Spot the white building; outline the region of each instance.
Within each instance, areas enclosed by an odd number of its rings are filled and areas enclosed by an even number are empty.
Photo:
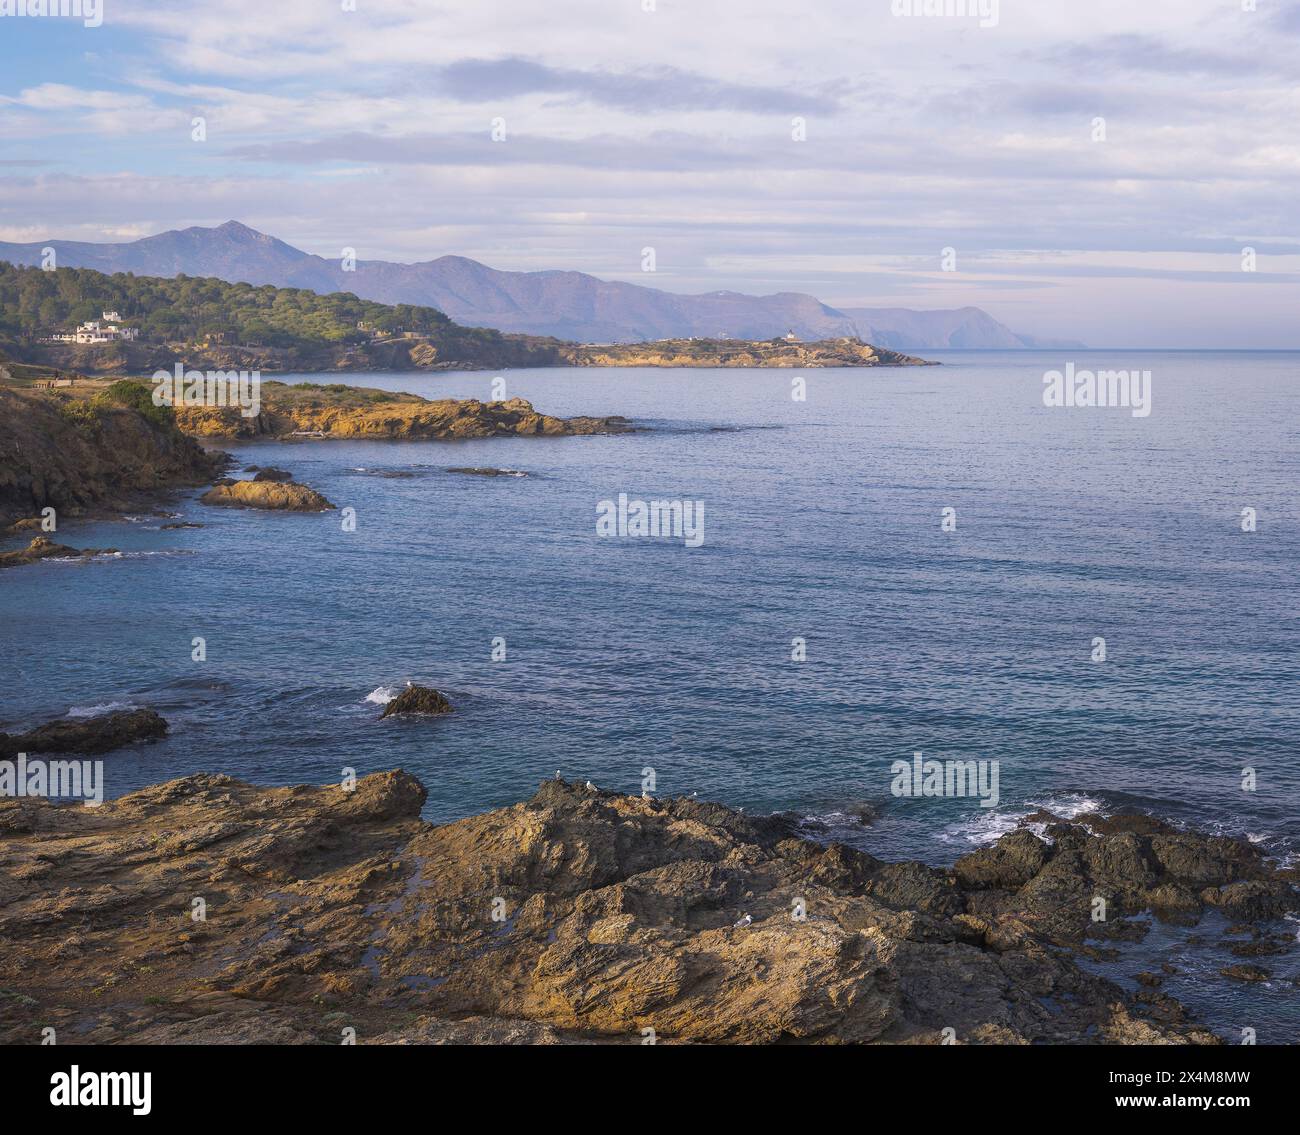
[[[120,327],[121,316],[115,312],[103,312],[100,320],[88,321],[79,325],[75,332],[56,333],[48,338],[52,342],[74,342],[80,344],[96,344],[120,341],[129,341],[137,339],[139,332],[137,328]]]

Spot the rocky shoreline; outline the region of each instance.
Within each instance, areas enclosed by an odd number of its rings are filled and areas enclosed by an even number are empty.
[[[426,791],[412,776],[397,771],[370,775],[349,786],[262,788],[219,775],[196,775],[149,787],[93,809],[29,800],[0,802],[0,1041],[34,1044],[44,1027],[88,1043],[336,1043],[352,1028],[359,1043],[558,1043],[1217,1044],[1221,1041],[1155,987],[1131,994],[1076,964],[1103,944],[1140,934],[1142,911],[1168,909],[1187,919],[1212,906],[1242,921],[1267,919],[1296,906],[1295,878],[1273,870],[1249,842],[1178,831],[1144,816],[1085,824],[1041,818],[1046,840],[1023,828],[941,870],[918,863],[884,863],[861,851],[801,839],[786,817],[756,818],[704,801],[626,796],[556,779],[524,803],[436,827],[418,819]],[[1098,896],[1110,906],[1105,923],[1093,921]]]
[[[233,459],[223,451],[204,448],[200,441],[257,439],[290,440],[354,438],[393,440],[452,440],[512,436],[552,437],[633,432],[632,423],[618,416],[559,418],[537,412],[529,402],[518,398],[497,402],[448,399],[430,401],[415,395],[345,386],[263,384],[263,406],[258,414],[245,418],[237,407],[155,407],[149,384],[134,382],[86,382],[73,394],[11,385],[13,379],[0,364],[0,537],[44,530],[41,510],[54,509],[56,525],[66,519],[120,514],[155,507],[160,497],[179,489],[210,485],[202,504],[306,512],[331,510],[331,502],[282,471],[260,472],[250,483],[221,476]],[[0,568],[34,563],[43,558],[84,554],[48,541],[0,555]]]

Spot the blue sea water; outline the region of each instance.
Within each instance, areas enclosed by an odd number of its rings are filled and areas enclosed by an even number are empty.
[[[172,510],[206,527],[162,532],[160,518],[64,525],[63,542],[123,549],[122,558],[35,566],[0,575],[0,729],[117,703],[154,706],[173,723],[168,740],[106,757],[110,794],[202,769],[267,783],[335,782],[345,766],[362,773],[403,766],[428,786],[427,818],[439,822],[521,800],[554,773],[634,792],[652,767],[660,794],[696,793],[756,812],[795,810],[817,830],[881,855],[946,863],[1043,805],[1064,813],[1133,807],[1206,829],[1248,835],[1282,858],[1300,851],[1299,568],[1300,353],[974,353],[934,354],[944,367],[866,370],[536,370],[505,372],[506,389],[551,414],[624,414],[644,428],[628,436],[428,442],[319,441],[226,445],[241,462],[283,467],[357,515],[356,532],[343,531],[339,514],[289,515],[210,509],[183,494]],[[1042,405],[1042,374],[1065,365],[1150,369],[1153,412]],[[1001,803],[891,797],[892,762],[926,758],[998,760]],[[704,501],[705,542],[597,536],[597,502],[619,496]],[[348,375],[349,382],[433,396],[491,396],[492,373]],[[446,719],[378,722],[382,698],[411,680],[445,690],[458,710]],[[527,477],[476,477],[446,471],[456,465],[525,470]],[[1242,508],[1257,510],[1258,531],[1242,532]],[[191,661],[194,638],[206,639],[207,661]],[[943,509],[956,509],[956,532],[940,529]],[[794,377],[807,380],[806,401],[791,398]],[[1106,661],[1092,661],[1094,637],[1106,639]],[[791,660],[793,639],[806,640],[806,661]],[[1256,791],[1243,791],[1243,769],[1255,769]]]

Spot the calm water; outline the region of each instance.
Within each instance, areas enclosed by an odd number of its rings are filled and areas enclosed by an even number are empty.
[[[631,792],[651,766],[662,794],[696,793],[755,811],[796,810],[879,855],[948,862],[1041,804],[1066,812],[1127,806],[1259,840],[1280,856],[1300,849],[1297,576],[1300,354],[1080,354],[1077,365],[1151,369],[1154,411],[1043,407],[1041,375],[1070,361],[1058,354],[947,354],[941,369],[807,371],[807,401],[791,400],[791,371],[548,370],[507,372],[508,391],[551,413],[626,414],[648,429],[632,436],[430,443],[313,442],[230,446],[242,463],[277,464],[357,513],[357,532],[342,532],[338,513],[304,516],[211,510],[184,496],[174,509],[205,528],[162,532],[159,519],[65,526],[65,542],[124,549],[121,560],[29,567],[0,575],[0,718],[9,726],[116,703],[156,706],[173,724],[170,740],[108,757],[111,793],[202,769],[269,783],[332,782],[346,765],[363,773],[402,765],[429,787],[428,818],[437,822],[520,800],[554,772]],[[1001,807],[987,811],[969,800],[894,800],[889,765],[914,753],[1000,761]],[[596,502],[619,496],[704,500],[706,543],[596,537]],[[446,690],[459,712],[440,721],[377,722],[384,691],[410,679]],[[492,374],[354,376],[353,382],[426,394],[489,397]],[[448,465],[524,469],[527,478],[457,476]],[[1258,532],[1241,531],[1242,507],[1258,510]],[[851,817],[864,804],[880,811],[869,828]],[[943,508],[957,509],[957,532],[940,531]],[[1258,792],[1241,791],[1243,767],[1257,770]],[[194,637],[206,638],[208,661],[190,661]],[[793,638],[807,640],[807,661],[790,661]],[[1107,661],[1091,661],[1093,637],[1106,638]],[[490,657],[496,636],[506,639],[506,661]]]

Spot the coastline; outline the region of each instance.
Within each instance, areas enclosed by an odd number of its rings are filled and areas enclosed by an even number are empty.
[[[1294,900],[1294,890],[1246,842],[1175,831],[1147,817],[1114,818],[1100,835],[1076,823],[1052,822],[1050,843],[1021,828],[945,871],[800,839],[788,818],[751,817],[703,800],[626,796],[560,780],[546,781],[527,802],[435,827],[417,818],[426,793],[417,779],[399,771],[363,776],[355,785],[262,789],[225,776],[200,774],[146,788],[92,810],[27,800],[0,801],[0,853],[9,879],[22,880],[0,911],[0,980],[11,993],[0,1006],[0,1037],[15,1043],[38,1021],[64,1030],[94,1005],[86,1043],[324,1043],[352,1026],[360,1043],[641,1043],[650,1029],[660,1043],[1091,1044],[1221,1044],[1155,984],[1131,995],[1076,962],[1140,931],[1144,901],[1185,893],[1242,921],[1264,918]],[[1099,927],[1089,914],[1098,888],[1113,896],[1112,919]]]

